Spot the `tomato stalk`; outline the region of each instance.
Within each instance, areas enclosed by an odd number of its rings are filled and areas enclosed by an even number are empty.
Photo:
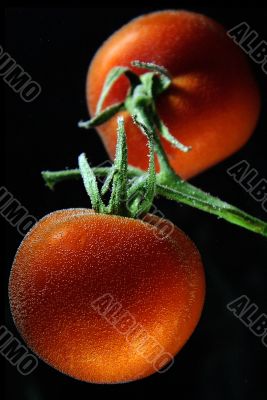
[[[261,235],[267,238],[267,223],[245,212],[238,208],[211,195],[192,185],[185,181],[182,181],[181,184],[176,184],[171,183],[164,185],[160,184],[157,176],[156,180],[155,195],[159,195],[167,199],[179,202],[212,214],[229,222]],[[43,171],[42,174],[43,178],[50,189],[53,189],[55,185],[63,181],[75,179],[81,179],[81,174],[79,169],[69,169],[71,170],[55,171]],[[92,169],[97,177],[104,177],[108,174],[109,167],[96,167]],[[143,172],[137,168],[131,167],[128,171],[128,178],[138,177],[142,176]]]
[[[126,67],[117,67],[112,69],[105,82],[96,110],[96,116],[88,121],[79,123],[80,127],[88,129],[100,125],[122,110],[127,110],[132,116],[134,121],[148,140],[149,148],[149,164],[148,173],[127,164],[127,149],[123,121],[120,117],[118,121],[118,140],[114,166],[90,168],[84,155],[79,156],[79,169],[52,172],[44,171],[42,175],[47,185],[52,189],[56,183],[66,180],[83,178],[85,188],[91,199],[93,208],[99,212],[117,214],[136,218],[142,214],[149,212],[155,195],[160,195],[168,199],[177,201],[210,213],[249,230],[267,237],[267,223],[207,193],[185,181],[173,170],[160,140],[160,135],[180,151],[187,152],[191,150],[191,146],[186,146],[178,141],[171,133],[157,114],[155,100],[158,95],[167,90],[171,83],[171,77],[166,69],[151,63],[144,63],[135,60],[132,65],[136,67],[144,68],[150,71],[138,76]],[[106,98],[113,85],[122,75],[126,76],[131,84],[125,102],[115,104],[102,110]],[[105,206],[100,194],[104,193],[113,181],[109,205]],[[95,176],[107,178],[100,193],[99,192]],[[154,150],[157,156],[160,169],[159,173],[155,174],[154,155]]]

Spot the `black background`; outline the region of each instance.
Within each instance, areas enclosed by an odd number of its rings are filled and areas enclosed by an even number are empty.
[[[229,29],[244,20],[267,41],[266,19],[267,11],[262,8],[225,8],[189,7],[184,3],[163,2],[149,8],[104,7],[100,8],[6,8],[4,48],[42,87],[42,93],[34,102],[26,104],[2,80],[0,84],[5,93],[6,154],[6,187],[37,219],[56,209],[72,207],[86,207],[90,205],[80,182],[70,182],[59,185],[53,193],[47,189],[41,179],[40,171],[46,169],[54,170],[77,166],[77,156],[84,150],[94,166],[105,160],[107,156],[96,133],[87,133],[77,128],[77,121],[88,116],[85,101],[85,78],[89,63],[100,44],[117,29],[132,18],[143,13],[163,8],[183,8],[201,12],[224,24]],[[118,385],[96,385],[77,381],[58,372],[40,361],[37,370],[27,377],[23,377],[6,362],[5,399],[34,400],[60,399],[67,397],[81,399],[102,396],[144,398],[175,396],[180,399],[267,399],[266,376],[267,348],[236,318],[225,308],[228,302],[244,294],[257,304],[261,312],[267,312],[266,288],[267,282],[267,242],[264,238],[197,210],[159,199],[156,204],[164,214],[187,233],[197,245],[202,255],[206,271],[207,285],[206,303],[200,323],[189,341],[175,359],[175,364],[166,374],[156,374],[141,381]],[[192,180],[195,185],[267,221],[267,216],[258,203],[227,175],[226,169],[245,158],[259,173],[260,177],[267,178],[266,149],[267,120],[266,115],[266,87],[267,77],[259,66],[250,62],[261,88],[263,106],[258,127],[248,144],[238,153]],[[6,306],[6,326],[19,337],[10,315],[7,294],[8,275],[21,237],[14,228],[6,224],[6,259],[2,268],[4,272],[4,291]]]

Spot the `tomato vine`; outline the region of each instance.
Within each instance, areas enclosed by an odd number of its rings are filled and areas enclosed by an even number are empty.
[[[92,206],[97,212],[115,214],[137,218],[141,215],[148,212],[152,205],[155,196],[159,195],[171,200],[177,201],[210,213],[249,230],[267,237],[267,223],[201,190],[179,177],[172,168],[160,140],[160,135],[180,151],[187,152],[191,150],[191,146],[186,146],[177,140],[171,133],[158,115],[156,108],[156,98],[171,86],[171,76],[165,68],[151,63],[145,63],[133,60],[132,65],[150,71],[138,76],[128,67],[114,67],[108,75],[96,108],[96,115],[88,121],[79,123],[79,127],[89,129],[102,124],[122,110],[126,110],[131,114],[134,121],[139,127],[141,132],[147,137],[149,146],[149,167],[147,172],[128,165],[126,138],[123,119],[118,117],[118,136],[115,160],[111,167],[102,167],[91,168],[88,163],[84,154],[79,157],[79,168],[75,169],[51,172],[43,170],[42,175],[47,185],[52,189],[59,181],[82,178],[87,192],[91,200]],[[102,109],[106,98],[113,85],[122,75],[126,76],[130,83],[130,88],[124,101]],[[112,183],[112,190],[108,205],[105,205],[101,196],[105,193]],[[107,178],[100,192],[96,178],[98,175]],[[154,152],[157,155],[160,171],[156,174],[154,162]]]

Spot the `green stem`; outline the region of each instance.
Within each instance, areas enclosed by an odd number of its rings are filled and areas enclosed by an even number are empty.
[[[72,180],[80,180],[81,178],[80,170],[78,168],[74,169],[69,169],[57,171],[42,171],[42,176],[47,186],[53,191],[55,185],[60,182]],[[93,167],[92,169],[95,175],[99,177],[104,177],[108,175],[111,167]],[[137,168],[128,165],[128,178],[133,178],[137,176],[141,176],[143,173],[143,171]]]
[[[155,151],[157,155],[160,167],[160,170],[162,174],[167,174],[173,175],[174,172],[170,164],[166,154],[164,150],[152,120],[149,115],[149,112],[143,107],[136,107],[133,112],[134,117],[142,123],[146,128],[146,129],[152,133],[154,141]]]
[[[150,209],[152,205],[155,196],[156,174],[155,168],[154,151],[154,141],[153,132],[144,125],[139,121],[134,118],[134,122],[139,125],[140,128],[147,137],[149,150],[149,162],[148,173],[147,171],[144,187],[145,191],[144,194],[144,198],[142,202],[141,202],[133,215],[137,216],[142,214],[146,214]]]
[[[163,186],[159,174],[156,175],[156,194],[175,201],[185,204],[217,216],[231,223],[242,227],[248,230],[259,234],[267,238],[267,223],[259,219],[254,217],[247,213],[197,188],[185,181],[178,181],[171,177]],[[79,169],[71,169],[73,170],[58,171],[54,172],[46,171],[41,174],[49,187],[52,188],[58,183],[62,181],[81,178]],[[143,171],[130,166],[128,168],[128,178],[138,177],[144,175]],[[109,173],[110,167],[91,168],[96,176],[105,176]]]
[[[238,208],[213,196],[185,182],[184,182],[179,186],[174,185],[171,187],[164,186],[160,184],[157,185],[157,194],[158,194],[168,199],[177,201],[217,216],[231,223],[242,227],[253,232],[260,234],[265,237],[267,237],[267,223],[259,219],[254,217]]]

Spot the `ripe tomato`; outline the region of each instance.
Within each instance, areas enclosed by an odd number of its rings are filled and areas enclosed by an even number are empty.
[[[260,106],[259,92],[246,59],[242,52],[227,35],[223,27],[214,21],[200,14],[182,11],[159,11],[133,20],[114,33],[102,46],[96,54],[89,68],[86,87],[88,108],[92,117],[95,113],[96,107],[107,73],[115,66],[130,66],[131,61],[136,60],[155,63],[168,69],[173,77],[172,87],[157,99],[158,113],[173,135],[186,145],[192,145],[192,150],[188,153],[182,153],[162,139],[162,141],[172,166],[178,174],[184,178],[190,178],[227,157],[236,151],[248,140],[254,129],[258,118]],[[126,130],[128,135],[129,163],[143,169],[147,169],[147,159],[146,140],[132,121],[128,113],[123,111]],[[116,116],[97,129],[111,158],[114,158],[116,143]],[[115,85],[105,102],[104,107],[121,101],[125,98],[129,83],[125,77],[121,77]],[[143,74],[144,70],[134,69],[136,73]]]
[[[9,292],[11,308],[14,320],[18,329],[31,349],[50,365],[66,374],[84,381],[109,383],[122,382],[142,378],[155,372],[155,365],[136,349],[143,344],[147,355],[154,352],[155,340],[164,351],[174,355],[180,350],[193,331],[199,319],[203,304],[205,288],[205,279],[200,256],[194,244],[181,230],[175,228],[170,237],[165,237],[160,240],[155,235],[157,217],[149,218],[150,223],[123,217],[97,214],[85,209],[72,209],[54,212],[45,217],[37,223],[24,239],[16,255],[10,277]],[[126,336],[116,322],[116,310],[120,316],[127,311],[129,318],[135,318],[137,328],[149,333],[151,340],[146,344],[140,342],[139,332]],[[101,303],[105,297],[112,296],[117,308],[113,309],[109,319],[97,311],[97,302]]]

